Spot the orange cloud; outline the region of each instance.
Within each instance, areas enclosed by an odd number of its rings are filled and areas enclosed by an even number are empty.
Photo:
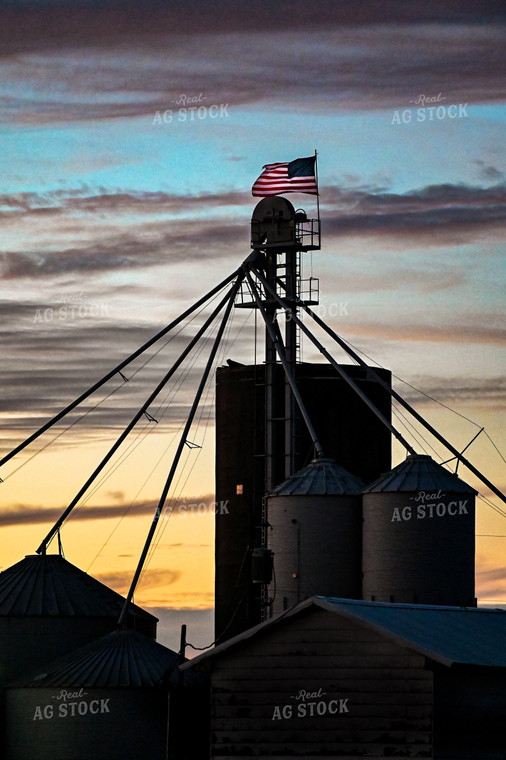
[[[182,574],[180,570],[160,569],[148,569],[143,572],[140,580],[139,589],[144,592],[150,589],[169,586],[175,583],[181,578]],[[133,575],[133,571],[112,571],[114,572],[103,573],[95,576],[97,580],[112,588],[121,594],[126,594],[130,587]]]
[[[349,323],[346,327],[346,333],[366,337],[370,339],[377,339],[401,341],[458,343],[482,343],[496,345],[506,345],[506,331],[502,328],[460,325],[455,326],[445,325],[441,327],[415,324],[390,324],[368,323],[356,324]]]

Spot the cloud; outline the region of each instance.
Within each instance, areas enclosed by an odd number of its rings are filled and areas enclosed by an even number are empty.
[[[125,493],[121,490],[116,490],[118,491],[108,491],[106,495],[113,500],[120,502],[120,503],[124,501],[125,497]]]
[[[273,5],[261,0],[253,0],[246,5],[230,0],[219,0],[210,7],[206,0],[189,0],[184,6],[173,0],[68,0],[2,0],[6,19],[18,20],[18,26],[11,26],[11,36],[5,35],[7,42],[21,44],[24,38],[26,45],[35,41],[42,47],[62,39],[89,44],[96,40],[119,40],[133,37],[150,38],[161,33],[187,34],[261,30],[271,27],[293,29],[327,28],[331,25],[358,27],[374,24],[435,22],[481,24],[488,21],[505,19],[504,6],[496,0],[487,3],[486,7],[470,3],[465,0],[429,0],[422,4],[408,4],[400,0],[342,0],[337,4],[332,0],[318,0],[310,7],[302,0],[284,0]],[[41,34],[41,30],[51,30],[52,35]]]
[[[32,507],[23,503],[9,508],[5,508],[0,511],[0,526],[25,525],[31,525],[45,523],[53,524],[59,519],[65,508]],[[98,506],[80,509],[76,518],[82,520],[119,519],[130,507],[123,504],[119,505]],[[154,514],[157,502],[156,501],[138,503],[135,507],[135,516],[147,513]]]
[[[487,24],[463,5],[452,12],[405,12],[406,3],[381,8],[374,2],[369,12],[347,3],[320,2],[318,12],[299,1],[295,4],[261,4],[257,14],[239,3],[195,4],[193,10],[156,3],[141,8],[136,4],[87,9],[45,10],[4,13],[0,29],[8,86],[4,86],[2,118],[7,122],[30,124],[152,117],[155,113],[172,107],[180,93],[203,93],[209,103],[228,103],[235,106],[261,103],[308,110],[317,102],[320,109],[405,107],[420,94],[441,92],[455,103],[493,102],[503,98],[501,45],[504,32],[499,22]],[[422,24],[424,17],[456,23]],[[52,29],[52,34],[42,35],[40,29]]]
[[[480,606],[487,604],[492,604],[493,607],[505,609],[504,605],[506,604],[506,577],[505,580],[505,585],[501,585],[484,590],[479,587],[477,587],[476,593],[480,601]],[[497,602],[497,605],[492,603]]]
[[[127,512],[132,516],[154,515],[158,504],[158,500],[137,501],[134,505],[128,503],[91,506],[85,506],[75,510],[68,519],[87,520],[121,519]],[[0,527],[19,525],[32,525],[46,523],[53,524],[59,519],[65,508],[64,506],[53,508],[41,507],[22,504],[0,509]],[[191,510],[189,505],[196,505],[205,504],[207,508],[205,514],[213,512],[214,506],[214,494],[202,494],[198,496],[191,496],[175,499],[169,498],[164,508],[161,519],[180,516],[184,517],[189,514],[196,515],[203,515],[204,511]]]
[[[178,581],[182,576],[181,571],[168,569],[146,569],[142,574],[138,586],[138,593],[143,593],[149,590],[172,585]],[[129,571],[117,571],[100,574],[93,576],[102,583],[112,588],[122,595],[127,594],[131,584],[133,575],[133,570]]]
[[[495,567],[497,568],[479,570],[477,573],[477,577],[480,582],[485,583],[491,581],[502,580],[506,580],[506,567]]]
[[[0,409],[4,416],[0,434],[4,454],[79,396],[157,334],[163,325],[142,324],[139,300],[134,300],[136,311],[130,314],[129,303],[118,319],[106,318],[70,318],[60,321],[60,308],[71,309],[73,305],[23,303],[18,301],[0,303],[0,339],[3,354],[2,377],[4,388]],[[40,443],[50,440],[54,433],[70,429],[56,445],[73,445],[87,437],[110,435],[107,431],[121,431],[130,421],[165,376],[212,311],[207,304],[205,310],[186,319],[121,371],[128,382],[118,373],[49,432]],[[172,432],[186,419],[214,339],[212,328],[168,381],[157,397],[151,401],[148,411],[158,420],[159,426],[141,417],[132,433],[165,431]],[[222,339],[217,361],[230,351],[237,336],[233,331]],[[205,418],[214,412],[213,392],[201,401],[199,413]],[[169,313],[164,315],[168,324],[182,313],[174,296]],[[212,309],[217,305],[225,291],[213,301]],[[47,310],[53,319],[45,320]],[[214,384],[212,373],[208,384]]]
[[[97,317],[81,318],[77,308],[72,319],[72,303],[66,306],[66,319],[59,319],[60,303],[10,303],[4,302],[0,307],[0,332],[4,361],[2,374],[11,393],[2,395],[4,403],[12,393],[18,395],[20,387],[13,387],[16,380],[31,388],[34,382],[42,389],[53,387],[55,399],[65,397],[61,392],[65,389],[76,396],[103,375],[159,334],[164,325],[140,324],[137,313],[131,322],[127,315],[116,321]],[[158,381],[189,343],[212,312],[207,303],[207,310],[200,314],[194,313],[174,326],[122,371],[131,382],[124,385],[120,375],[116,378],[120,388],[128,394],[132,392],[138,382],[146,383]],[[22,367],[20,378],[12,361],[21,351],[30,355],[29,373],[26,366]],[[200,348],[209,349],[214,339],[206,335],[200,339]],[[169,313],[166,325],[172,324],[183,310]],[[54,319],[43,319],[46,308],[52,311]],[[220,302],[217,298],[212,305],[214,309]],[[228,293],[225,289],[219,295],[223,297]],[[42,320],[36,315],[41,312]]]
[[[348,260],[346,268],[334,273],[325,273],[324,282],[326,291],[330,294],[352,294],[371,293],[376,294],[381,291],[402,292],[420,292],[425,294],[458,289],[465,285],[468,279],[466,271],[456,269],[454,265],[440,260],[431,262],[430,269],[421,267],[421,262],[412,259],[407,263],[399,263],[393,268],[386,260],[382,261],[381,270],[375,272],[371,270],[370,260],[364,265],[357,257],[355,261]],[[323,300],[322,305],[312,308],[324,320],[329,308]]]
[[[7,281],[104,276],[113,272],[145,270],[163,265],[173,267],[178,265],[230,259],[231,269],[241,261],[236,251],[243,245],[244,258],[247,254],[250,204],[249,194],[240,192],[210,193],[198,196],[191,196],[160,193],[134,193],[127,191],[108,194],[80,194],[72,193],[5,195],[0,201],[5,214],[26,217],[23,233],[25,237],[23,249],[4,252],[0,257],[0,278]],[[434,185],[402,194],[391,193],[379,188],[356,189],[336,186],[324,187],[323,235],[338,240],[342,236],[404,238],[413,246],[420,243],[435,245],[469,242],[473,235],[485,230],[504,236],[504,222],[506,218],[506,184],[500,183],[490,187],[449,184]],[[443,263],[433,275],[432,284],[430,272],[417,280],[428,290],[454,286],[460,275],[442,271]],[[58,217],[48,236],[33,227],[33,242],[30,220],[35,212],[50,208]],[[218,209],[218,217],[212,221],[198,219],[193,215],[206,208]],[[357,281],[360,287],[368,290],[367,279],[373,278],[372,287],[378,288],[378,277],[367,273]],[[385,288],[390,279],[383,271],[380,286]],[[396,279],[408,276],[398,270],[391,275]],[[226,213],[229,207],[234,207],[234,218]],[[70,219],[77,228],[68,229]]]
[[[504,172],[489,164],[486,164],[484,161],[476,159],[474,163],[479,167],[481,177],[485,180],[489,181],[502,182],[504,183],[506,179],[505,173]]]
[[[477,324],[433,326],[426,324],[412,322],[407,324],[373,322],[351,323],[346,324],[346,335],[365,337],[371,340],[381,340],[411,342],[424,342],[472,344],[476,343],[500,346],[506,344],[506,330],[500,327],[490,327],[485,324],[481,326]],[[482,318],[482,322],[489,321]]]
[[[409,237],[414,245],[420,236],[437,242],[442,233],[457,233],[461,236],[478,228],[503,227],[506,216],[506,185],[502,183],[489,187],[481,187],[451,184],[445,184],[430,186],[403,194],[395,194],[382,191],[348,190],[337,187],[325,188],[325,205],[330,211],[324,215],[323,231],[327,235],[400,235]]]
[[[506,379],[502,376],[490,378],[478,378],[468,377],[464,380],[461,376],[445,379],[428,376],[417,376],[411,379],[411,385],[421,389],[423,393],[414,390],[403,383],[398,385],[398,390],[406,400],[419,406],[432,403],[432,399],[436,399],[440,402],[478,402],[482,405],[486,405],[498,410],[506,408]]]
[[[498,567],[477,570],[476,577],[477,593],[482,600],[486,601],[487,599],[491,600],[506,601],[506,567]]]
[[[167,251],[170,250],[170,265],[195,263],[229,257],[232,252],[236,252],[237,241],[244,239],[244,224],[215,225],[217,224],[192,222],[191,229],[184,233],[176,232],[178,225],[174,222],[157,223],[156,229],[151,230],[140,224],[137,232],[128,234],[117,233],[101,243],[91,242],[78,248],[44,251],[4,252],[0,258],[0,279],[6,280],[43,278],[89,276],[93,274],[145,269],[167,263]],[[244,258],[249,251],[244,250]]]
[[[4,251],[0,256],[0,278],[12,285],[18,280],[69,279],[106,277],[109,273],[145,270],[158,266],[171,267],[221,260],[234,257],[237,266],[242,261],[236,252],[243,246],[243,259],[249,251],[249,230],[250,196],[242,192],[205,193],[198,196],[123,191],[93,194],[76,190],[68,192],[10,194],[0,197],[0,207],[3,211]],[[198,218],[200,213],[212,208],[217,210],[212,220]],[[40,223],[40,214],[52,214],[51,224]]]
[[[25,218],[31,214],[40,213],[62,213],[66,211],[87,214],[123,213],[127,214],[143,212],[147,214],[164,212],[172,214],[181,213],[190,217],[195,211],[222,206],[236,206],[250,203],[251,198],[249,193],[234,191],[215,193],[205,193],[198,195],[187,195],[162,192],[123,191],[92,194],[88,188],[81,188],[67,191],[53,191],[44,193],[25,192],[0,195],[0,216],[8,217],[13,216]]]

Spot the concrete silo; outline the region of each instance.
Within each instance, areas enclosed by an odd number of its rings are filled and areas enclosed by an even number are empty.
[[[312,462],[289,478],[271,492],[267,497],[268,547],[274,552],[274,578],[269,589],[269,597],[274,598],[272,610],[274,615],[315,594],[354,598],[359,598],[361,590],[361,533],[362,525],[361,494],[364,484],[330,459],[324,458]]]
[[[474,582],[475,558],[475,490],[426,455],[413,455],[366,488],[363,497],[363,579],[362,596],[365,600],[465,606],[476,605]]]

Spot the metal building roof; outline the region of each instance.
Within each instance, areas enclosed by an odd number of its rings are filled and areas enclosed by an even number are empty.
[[[408,455],[405,460],[387,473],[382,474],[377,480],[364,489],[364,493],[379,492],[413,492],[422,491],[435,493],[439,491],[457,493],[477,493],[474,489],[458,477],[434,461],[429,455]]]
[[[177,683],[178,654],[136,631],[126,629],[115,631],[86,645],[45,667],[43,672],[36,674],[29,679],[20,680],[11,685],[19,688],[54,687],[58,686],[65,687],[125,688],[156,687],[164,682]],[[198,673],[196,679],[192,677],[187,681],[203,681]]]
[[[362,494],[365,484],[358,478],[348,472],[332,459],[328,458],[320,458],[313,461],[271,491],[269,495],[277,496],[296,495],[345,495]]]
[[[125,599],[119,594],[75,566],[59,555],[29,555],[19,562],[0,573],[0,616],[67,616],[119,618]],[[155,617],[136,605],[131,605],[130,613],[145,620],[157,621]]]
[[[320,608],[334,614],[341,615],[374,630],[399,644],[413,650],[445,665],[459,664],[485,666],[506,667],[506,610],[375,602],[316,596],[308,599],[288,610],[244,632],[187,663],[182,666],[183,670],[206,658],[218,655],[269,628],[310,608]]]
[[[455,663],[474,665],[506,667],[506,610],[428,605],[370,602],[339,599],[331,597],[317,597],[322,607],[362,621],[379,632],[384,633],[401,645],[414,648],[421,653],[448,665]]]

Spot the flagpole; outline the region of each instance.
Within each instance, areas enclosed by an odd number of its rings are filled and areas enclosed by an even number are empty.
[[[317,190],[317,210],[318,226],[319,240],[321,232],[320,227],[320,205],[319,198],[320,200],[319,187],[318,176],[317,159],[318,152],[315,148],[315,178]]]

